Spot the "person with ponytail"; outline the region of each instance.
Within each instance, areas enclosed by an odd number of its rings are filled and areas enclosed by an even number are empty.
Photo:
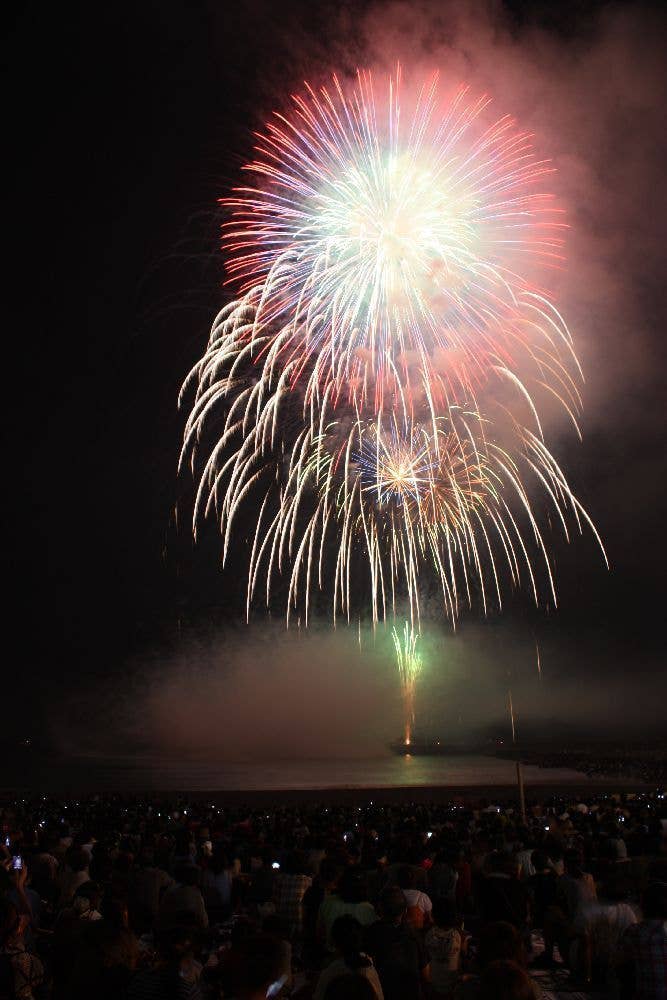
[[[361,950],[363,929],[359,921],[351,915],[347,914],[335,919],[331,929],[331,936],[336,952],[336,957],[324,968],[318,980],[314,994],[314,1000],[324,1000],[328,986],[340,976],[360,975],[367,979],[373,990],[375,1000],[384,1000],[381,984],[376,970],[370,957]]]

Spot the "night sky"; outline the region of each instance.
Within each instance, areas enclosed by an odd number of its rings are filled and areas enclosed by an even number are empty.
[[[207,533],[197,551],[173,529],[172,510],[182,490],[175,473],[183,419],[175,407],[179,384],[204,345],[211,318],[224,300],[217,199],[225,193],[251,149],[250,131],[308,74],[322,75],[346,58],[345,71],[364,58],[364,35],[355,28],[382,4],[246,3],[230,12],[226,3],[165,1],[130,5],[88,4],[81,10],[27,4],[5,14],[5,95],[11,97],[5,129],[5,252],[8,258],[10,312],[5,325],[4,531],[8,550],[5,615],[5,685],[21,703],[21,713],[4,719],[6,730],[41,729],[60,698],[116,675],[122,685],[136,651],[169,645],[178,619],[190,628],[212,617],[240,628],[245,582],[240,572],[220,573],[215,535]],[[613,261],[626,260],[633,287],[632,311],[615,332],[614,312],[600,299],[604,322],[573,333],[586,342],[584,363],[594,402],[583,418],[584,442],[557,449],[575,490],[592,514],[607,546],[613,571],[608,575],[588,538],[555,551],[561,608],[547,620],[519,599],[507,612],[516,623],[594,651],[586,680],[628,671],[628,685],[660,681],[664,665],[665,376],[664,224],[664,139],[655,128],[664,113],[665,77],[640,92],[626,126],[614,130],[609,156],[596,158],[595,184],[631,201],[621,218],[637,213],[643,221]],[[518,45],[538,34],[556,49],[585,58],[617,14],[631,27],[620,35],[623,61],[609,69],[632,78],[632,60],[663,49],[665,23],[656,9],[630,5],[512,3],[494,8],[491,18]],[[635,152],[627,158],[620,139],[624,131]],[[634,163],[637,173],[619,174],[624,162]],[[595,88],[581,99],[596,100]]]

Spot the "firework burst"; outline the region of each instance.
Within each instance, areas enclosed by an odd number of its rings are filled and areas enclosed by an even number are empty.
[[[436,77],[425,84],[408,115],[401,107],[400,72],[378,98],[370,74],[361,73],[350,95],[334,79],[332,86],[294,98],[291,115],[276,115],[257,139],[256,158],[247,168],[251,181],[224,201],[232,216],[224,231],[229,278],[239,294],[216,318],[207,351],[186,379],[181,398],[195,390],[181,457],[199,477],[193,525],[209,514],[219,519],[226,558],[241,508],[256,505],[249,560],[248,607],[261,579],[268,603],[276,574],[288,574],[288,613],[303,600],[307,619],[311,590],[333,580],[333,611],[350,614],[354,590],[369,593],[374,621],[396,610],[397,593],[408,598],[411,628],[419,618],[419,582],[426,572],[440,581],[445,612],[453,621],[463,599],[501,602],[504,578],[512,588],[527,580],[537,602],[540,597],[534,557],[543,563],[547,593],[555,603],[555,589],[539,514],[548,505],[565,534],[589,520],[545,443],[538,408],[540,397],[556,398],[577,426],[580,372],[567,328],[547,291],[530,279],[533,272],[560,264],[564,223],[552,196],[540,188],[551,167],[533,155],[529,136],[506,117],[487,124],[487,99],[472,100],[464,87],[448,102],[439,101]],[[535,486],[540,493],[540,510],[534,511]],[[367,588],[362,587],[357,565],[363,566]]]

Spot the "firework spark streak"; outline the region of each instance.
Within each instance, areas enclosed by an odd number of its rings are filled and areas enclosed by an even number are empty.
[[[415,705],[416,683],[422,668],[422,659],[418,650],[419,634],[415,632],[411,625],[406,620],[402,632],[392,627],[392,635],[404,702],[405,714],[404,745],[410,745],[413,733],[415,720]]]
[[[224,201],[231,217],[223,230],[229,277],[238,295],[216,318],[206,352],[184,384],[180,400],[195,395],[185,428],[181,462],[200,478],[194,506],[194,532],[207,515],[219,520],[226,559],[242,509],[253,509],[254,531],[249,544],[248,610],[261,581],[268,604],[277,574],[288,579],[287,615],[302,602],[307,622],[313,588],[333,590],[333,613],[350,615],[355,591],[369,593],[374,621],[396,612],[397,599],[408,598],[411,625],[418,621],[420,579],[437,578],[446,614],[454,621],[462,603],[501,604],[503,587],[527,583],[536,600],[557,598],[541,519],[546,509],[565,534],[592,524],[546,444],[539,414],[543,400],[557,400],[578,430],[581,374],[568,330],[549,293],[530,276],[560,265],[565,224],[560,209],[540,186],[552,168],[532,154],[530,139],[507,117],[487,123],[487,98],[472,100],[464,87],[443,105],[435,77],[425,84],[408,114],[402,109],[400,72],[377,97],[371,75],[362,72],[350,94],[334,78],[332,86],[294,98],[291,115],[276,115],[257,138],[255,160],[246,168],[251,182]]]

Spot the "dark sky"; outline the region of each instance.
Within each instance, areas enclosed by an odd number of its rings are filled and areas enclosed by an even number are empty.
[[[226,3],[167,0],[157,3],[19,6],[5,17],[6,94],[11,100],[5,123],[5,253],[10,260],[5,372],[4,526],[8,552],[5,644],[14,650],[6,662],[6,681],[36,725],[49,714],[54,699],[94,679],[122,673],[135,650],[161,645],[179,617],[195,622],[208,606],[223,606],[222,618],[235,619],[244,585],[238,574],[220,575],[213,536],[193,554],[188,540],[175,538],[170,514],[178,494],[175,472],[182,422],[175,405],[179,384],[205,342],[209,321],[223,299],[217,205],[251,147],[249,132],[305,73],[329,71],[342,50],[352,65],[363,45],[354,24],[368,13],[369,4],[248,3],[229,11]],[[546,623],[520,603],[509,611],[519,621],[598,651],[589,668],[600,673],[641,662],[649,678],[662,672],[664,659],[665,322],[664,281],[655,254],[637,286],[630,329],[642,345],[629,385],[616,374],[602,383],[585,443],[563,453],[568,476],[604,535],[613,568],[607,575],[587,540],[556,553],[562,609]],[[577,3],[536,6],[516,2],[492,9],[509,38],[540,36],[564,53],[594,46],[601,20],[620,11],[638,34],[665,28],[651,8]],[[665,220],[654,190],[633,191],[615,178],[615,190],[639,200],[644,235]],[[656,81],[646,143],[664,97],[664,77]],[[599,339],[600,364],[610,355],[608,315]],[[584,334],[589,349],[598,333],[589,328]],[[595,180],[602,190],[610,183],[603,171]]]

